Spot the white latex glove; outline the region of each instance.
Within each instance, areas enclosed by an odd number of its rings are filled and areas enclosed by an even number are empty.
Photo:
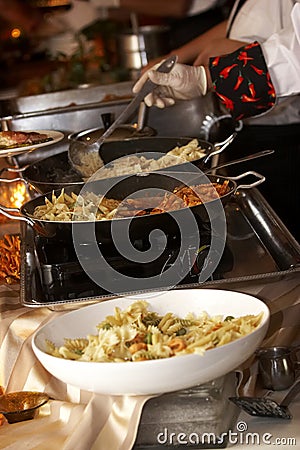
[[[148,78],[158,85],[153,92],[147,95],[144,100],[147,106],[157,106],[158,108],[162,108],[173,105],[176,100],[186,100],[205,95],[207,91],[207,78],[204,66],[190,66],[176,63],[170,73],[162,73],[155,70],[161,63],[161,62],[143,74],[141,78],[137,81],[133,87],[133,92],[138,93]]]

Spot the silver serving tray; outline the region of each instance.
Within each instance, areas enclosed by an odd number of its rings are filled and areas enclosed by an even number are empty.
[[[227,238],[230,249],[233,254],[233,265],[231,270],[225,273],[222,279],[212,279],[203,283],[181,284],[174,289],[191,288],[231,288],[239,283],[274,280],[287,274],[300,271],[300,246],[268,204],[258,190],[254,188],[240,191],[230,200],[225,209],[227,220]],[[38,267],[33,268],[34,264],[27,259],[32,257],[32,248],[34,240],[34,233],[28,228],[20,234],[26,238],[21,240],[21,265],[20,296],[21,302],[24,306],[36,308],[45,307],[55,311],[74,309],[93,303],[107,300],[117,297],[109,294],[80,298],[55,301],[45,301],[43,291],[39,285]],[[125,295],[139,294],[143,292],[124,292]],[[21,226],[29,226],[22,223]]]

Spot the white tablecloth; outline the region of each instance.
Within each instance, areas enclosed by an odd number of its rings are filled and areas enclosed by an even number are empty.
[[[0,290],[0,383],[7,392],[19,390],[32,390],[45,391],[53,398],[39,410],[39,414],[34,420],[12,424],[4,423],[0,428],[0,449],[19,450],[26,449],[99,450],[129,450],[133,447],[142,409],[148,397],[111,397],[82,392],[59,381],[46,372],[37,360],[31,348],[32,333],[46,322],[66,312],[54,312],[46,308],[26,308],[21,305],[19,299],[19,285],[11,286],[1,284]],[[255,284],[251,282],[237,289],[257,296],[267,303],[271,311],[271,324],[263,345],[294,345],[300,343],[300,276],[293,273],[276,281],[267,280]],[[299,442],[295,445],[282,445],[286,448],[300,448],[300,431],[298,426],[300,417],[300,402],[295,402],[289,407],[295,418],[290,421],[254,418],[244,413],[240,415],[239,420],[244,422],[249,432],[259,433],[261,440],[264,433],[271,433],[274,438],[295,438]],[[257,364],[250,359],[241,369],[244,375],[238,394],[261,395],[257,381]],[[240,442],[240,433],[235,449],[242,447],[254,448],[254,445]],[[268,445],[260,442],[260,449]],[[275,399],[283,393],[276,392]]]

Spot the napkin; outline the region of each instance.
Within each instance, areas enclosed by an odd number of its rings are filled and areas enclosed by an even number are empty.
[[[133,448],[143,407],[151,396],[116,396],[96,395],[65,384],[51,376],[38,362],[31,348],[32,334],[46,322],[65,312],[53,312],[46,308],[35,309],[23,307],[19,301],[19,287],[2,285],[0,289],[0,316],[1,320],[0,337],[0,384],[9,392],[17,390],[35,390],[47,392],[52,399],[39,410],[39,414],[34,420],[12,424],[5,423],[0,429],[0,449],[19,450],[22,438],[22,448],[40,450],[56,448],[64,450],[129,450]],[[299,313],[300,309],[300,278],[292,274],[286,274],[278,280],[264,280],[262,284],[250,282],[243,285],[237,284],[233,289],[254,295],[266,302],[271,310],[270,327],[262,346],[277,345],[295,345],[300,343]],[[237,395],[260,395],[262,391],[259,382],[256,357],[252,356],[236,370],[240,375]]]
[[[98,395],[83,391],[61,382],[48,373],[38,361],[33,353],[31,345],[33,333],[46,322],[63,313],[51,311],[47,308],[30,309],[20,305],[18,286],[12,286],[0,285],[0,316],[1,320],[0,343],[0,384],[9,392],[20,390],[31,390],[45,392],[52,397],[50,401],[38,410],[38,414],[34,420],[12,424],[4,423],[1,427],[0,449],[19,450],[22,438],[22,448],[43,450],[57,448],[64,450],[127,450],[133,447],[143,406],[151,396],[118,396]]]

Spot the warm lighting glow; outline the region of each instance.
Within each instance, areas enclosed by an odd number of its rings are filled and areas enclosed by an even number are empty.
[[[15,39],[19,38],[21,35],[21,30],[18,28],[14,28],[11,32],[11,37]]]
[[[5,183],[1,183],[0,188],[0,203],[6,207],[19,209],[24,203],[30,199],[25,183],[19,181],[17,182]],[[0,218],[0,223],[3,222],[3,214]]]
[[[13,189],[11,189],[11,194],[9,200],[11,206],[14,207],[19,208],[22,206],[25,201],[27,197],[27,192],[25,183],[20,182],[15,185]]]

